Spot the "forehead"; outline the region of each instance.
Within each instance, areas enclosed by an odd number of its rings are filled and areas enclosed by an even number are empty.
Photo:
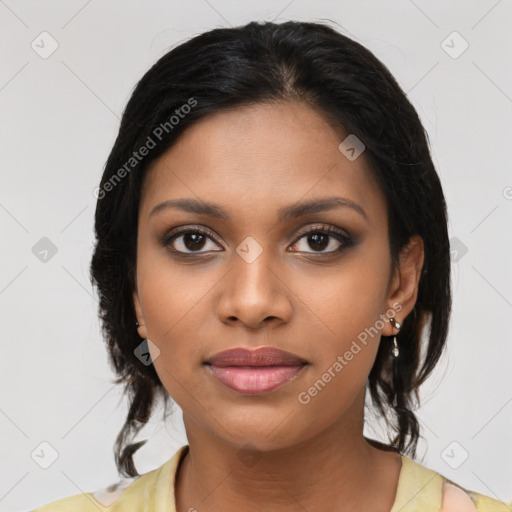
[[[192,198],[225,205],[227,209],[240,217],[273,214],[282,206],[302,200],[336,195],[345,197],[361,205],[370,217],[379,218],[385,213],[385,199],[368,167],[368,161],[363,153],[352,162],[339,149],[339,145],[349,134],[331,123],[319,112],[300,102],[280,102],[246,106],[209,115],[185,130],[176,143],[152,164],[145,179],[141,201],[141,217],[148,214],[156,204],[174,198]]]

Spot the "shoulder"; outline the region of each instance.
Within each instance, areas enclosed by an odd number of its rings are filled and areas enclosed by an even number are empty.
[[[128,510],[121,506],[126,503],[126,496],[129,490],[131,497],[137,499],[144,495],[143,489],[154,480],[155,472],[154,471],[135,478],[129,479],[124,479],[103,489],[92,492],[86,492],[68,497],[59,500],[45,505],[30,512],[81,512],[116,511]]]
[[[472,510],[478,512],[512,512],[512,504],[508,505],[502,502],[480,493],[460,486],[449,480],[443,477],[444,481],[443,486],[443,507],[442,512],[449,512],[463,509],[468,511]]]
[[[178,463],[180,459],[187,449],[188,444],[178,449],[174,455],[165,463],[157,469],[136,477],[121,480],[103,489],[92,492],[86,492],[58,500],[33,510],[29,512],[126,512],[134,510],[144,510],[174,512],[174,480]]]
[[[38,508],[29,512],[68,512],[72,511],[79,512],[97,512],[98,509],[103,510],[95,501],[92,497],[91,493],[85,493],[61,499]]]
[[[469,512],[512,512],[512,506],[506,504],[488,496],[463,487],[439,473],[407,457],[402,454],[402,470],[397,491],[396,501],[392,511],[413,512],[420,510],[424,512],[458,512],[462,510]]]

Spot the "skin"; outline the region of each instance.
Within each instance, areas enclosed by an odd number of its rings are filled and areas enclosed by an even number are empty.
[[[298,394],[308,390],[351,344],[395,304],[396,317],[400,323],[414,308],[424,255],[422,239],[414,236],[400,258],[400,267],[392,271],[385,198],[368,169],[365,153],[352,162],[339,151],[338,146],[348,134],[330,124],[322,114],[299,102],[251,105],[215,114],[194,124],[150,169],[144,183],[139,213],[136,285],[133,297],[141,337],[150,339],[161,353],[151,350],[156,371],[170,396],[181,407],[190,449],[180,464],[175,485],[177,511],[261,511],[324,510],[389,512],[394,503],[401,466],[401,455],[375,448],[363,437],[365,385],[377,353],[381,334],[388,336],[398,333],[388,320],[347,365],[307,404],[299,403]],[[249,396],[236,393],[212,377],[202,363],[217,352],[236,347],[273,346],[298,355],[310,362],[296,378],[265,395]],[[302,200],[334,196],[348,198],[364,208],[368,220],[350,208],[343,207],[278,222],[277,210]],[[217,203],[232,217],[230,221],[168,207],[150,217],[150,211],[161,202],[181,197]],[[159,240],[175,226],[192,228],[198,225],[211,229],[216,236],[203,238],[202,245],[185,244],[186,236],[179,236],[166,247]],[[304,233],[308,228],[321,228],[327,223],[356,239],[339,253],[332,252],[344,244],[330,234],[322,247]],[[263,249],[259,257],[249,264],[235,250],[250,235]],[[189,259],[173,256],[172,249],[188,253]]]

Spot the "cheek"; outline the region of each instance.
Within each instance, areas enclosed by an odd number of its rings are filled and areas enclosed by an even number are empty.
[[[300,304],[303,316],[307,319],[308,329],[314,333],[312,339],[319,352],[332,358],[334,354],[343,354],[350,346],[353,340],[365,341],[378,343],[383,325],[380,317],[386,310],[386,289],[389,276],[386,271],[387,264],[380,251],[369,248],[351,254],[338,265],[309,276],[303,276],[293,284],[293,289],[301,299]],[[295,321],[302,322],[298,317]],[[375,254],[381,256],[376,259]]]
[[[181,271],[166,256],[142,254],[138,261],[138,269],[137,282],[147,328],[147,336],[156,346],[159,352],[153,363],[160,379],[171,396],[179,396],[183,386],[190,391],[192,385],[189,374],[194,365],[198,365],[203,349],[199,335],[201,323],[204,319],[205,314],[201,300],[207,300],[206,296],[212,285],[201,279],[200,273],[187,268]]]
[[[324,407],[332,408],[332,414],[345,409],[365,384],[375,360],[384,323],[381,316],[386,311],[385,302],[385,295],[388,276],[382,269],[387,268],[381,257],[376,259],[373,256],[379,252],[367,250],[345,260],[339,268],[327,270],[325,276],[317,276],[315,283],[306,280],[300,286],[300,295],[306,298],[302,313],[308,317],[306,325],[309,332],[308,338],[314,347],[309,353],[314,354],[315,363],[302,387],[303,399],[298,396],[298,402],[320,414]]]
[[[368,319],[368,312],[362,309],[360,311],[354,310],[349,319],[344,321],[342,316],[338,317],[338,321],[331,324],[336,335],[331,335],[328,341],[323,338],[316,354],[315,364],[310,367],[310,371],[294,398],[300,411],[298,422],[306,418],[310,422],[306,427],[313,431],[320,430],[335,421],[350,409],[356,397],[363,395],[368,376],[374,363],[380,341],[380,330],[373,328]]]
[[[139,295],[142,299],[143,311],[148,329],[148,335],[156,344],[165,347],[185,334],[189,337],[194,337],[194,327],[197,328],[202,306],[202,301],[207,300],[207,296],[213,285],[214,281],[208,270],[198,265],[177,264],[164,248],[141,250],[137,271],[137,278]]]

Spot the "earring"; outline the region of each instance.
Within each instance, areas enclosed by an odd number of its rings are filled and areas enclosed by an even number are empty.
[[[136,322],[136,327],[139,327],[140,325],[140,324],[137,320]]]
[[[393,341],[394,347],[393,345],[392,353],[395,358],[397,358],[399,354],[399,350],[396,338],[396,334],[393,337]],[[394,318],[390,318],[390,322],[399,331],[401,327],[401,324]]]

